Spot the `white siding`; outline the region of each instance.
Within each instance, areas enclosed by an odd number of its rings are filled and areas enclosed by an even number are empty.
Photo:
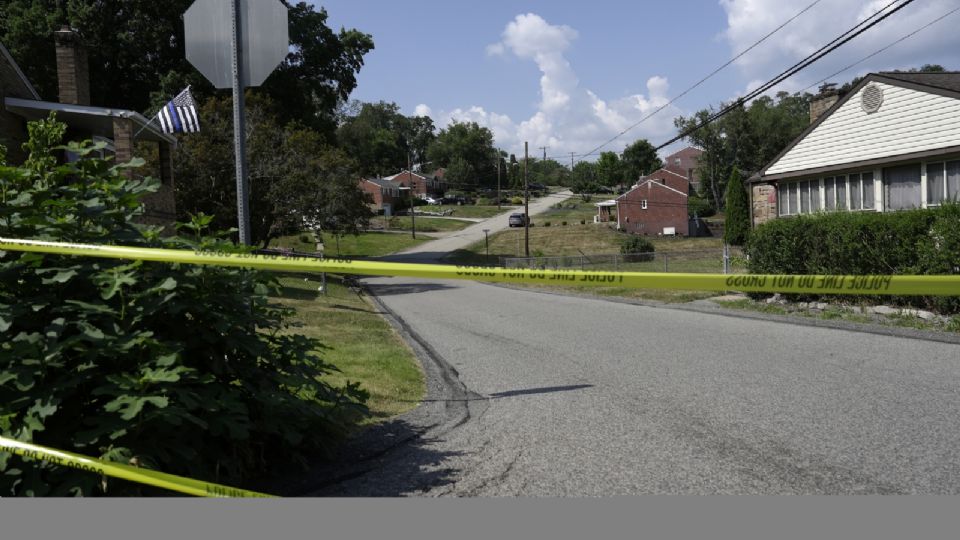
[[[861,107],[860,93],[852,97],[767,170],[765,174],[775,174],[812,169],[960,145],[960,100],[882,83],[871,83],[880,87],[884,94],[883,104],[877,112],[868,114]]]

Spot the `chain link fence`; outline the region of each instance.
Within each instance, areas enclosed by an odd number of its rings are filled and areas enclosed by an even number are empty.
[[[503,268],[519,268],[549,270],[571,269],[580,270],[602,270],[644,272],[707,273],[745,273],[747,264],[746,256],[740,247],[726,247],[722,249],[706,250],[617,254],[585,254],[561,256],[521,258],[501,257],[500,262]]]

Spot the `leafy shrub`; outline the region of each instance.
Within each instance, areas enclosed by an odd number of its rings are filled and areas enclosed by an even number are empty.
[[[318,357],[319,342],[289,333],[291,310],[271,302],[268,295],[281,289],[273,274],[242,269],[88,258],[0,251],[0,433],[6,437],[207,480],[241,484],[272,463],[301,463],[332,448],[360,413],[367,395],[354,384],[334,388],[321,378],[335,369]],[[143,196],[159,188],[154,179],[129,179],[123,174],[127,167],[93,157],[103,145],[71,143],[66,149],[82,158],[73,163],[58,165],[53,157],[65,127],[52,119],[30,123],[30,158],[23,167],[0,167],[0,237],[192,250],[245,252],[220,236],[203,234],[212,217],[199,215],[179,229],[187,235],[162,239],[159,228],[135,224]],[[0,495],[143,494],[145,487],[104,479],[81,471],[0,453]]]
[[[841,212],[774,220],[755,227],[745,248],[749,256],[748,270],[753,273],[776,274],[839,274],[846,275],[895,274],[960,274],[960,205],[945,205],[940,208],[881,213],[867,212]],[[919,305],[954,311],[960,308],[956,298],[894,298],[897,303]]]
[[[551,226],[551,222],[549,221],[545,221],[543,225],[545,227],[549,227]]]
[[[654,258],[655,247],[649,240],[643,237],[631,234],[626,236],[621,242],[620,251],[623,254],[628,254],[632,257],[625,262],[639,262],[652,261]]]
[[[567,221],[562,221],[562,226],[567,226]]]
[[[710,217],[716,214],[716,210],[710,201],[699,196],[691,195],[688,200],[688,211],[689,217],[693,217],[695,215],[701,218]]]
[[[475,204],[478,206],[485,206],[490,205],[495,203],[490,199],[486,197],[478,197]]]
[[[313,243],[313,241],[312,237],[308,234],[304,233],[299,235],[299,241],[306,244]]]
[[[521,205],[525,202],[523,198],[518,196],[515,196],[510,199],[510,203],[513,205]]]

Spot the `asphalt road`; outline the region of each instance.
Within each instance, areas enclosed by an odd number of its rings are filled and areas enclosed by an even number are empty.
[[[396,436],[407,441],[374,455],[345,479],[313,494],[371,496],[608,496],[624,494],[829,494],[960,493],[960,345],[726,316],[538,293],[469,282],[430,282],[409,278],[380,278],[366,281],[387,308],[402,319],[409,334],[428,344],[422,351],[455,368],[438,379],[433,365],[429,400],[415,412],[390,424],[377,440]]]

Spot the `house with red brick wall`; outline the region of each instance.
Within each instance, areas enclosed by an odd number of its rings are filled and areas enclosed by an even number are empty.
[[[692,190],[687,192],[695,193],[699,191],[702,179],[699,170],[699,161],[704,151],[694,147],[687,147],[667,156],[663,160],[664,168],[680,174],[685,177],[692,185]]]
[[[398,183],[404,187],[411,187],[415,195],[422,198],[428,196],[442,196],[446,189],[446,185],[442,179],[442,175],[439,179],[435,174],[427,174],[408,171],[403,171],[395,175],[387,177],[385,179]]]
[[[660,180],[651,178],[644,181],[616,199],[618,229],[629,233],[647,236],[672,235],[687,236],[689,232],[689,225],[687,205],[688,194],[668,184],[666,179]]]
[[[391,214],[397,205],[403,195],[400,189],[402,186],[397,182],[381,178],[371,178],[373,179],[362,178],[359,182],[359,186],[368,196],[368,204],[373,211],[383,211],[387,214]]]
[[[649,179],[669,186],[674,189],[682,192],[686,194],[690,193],[691,184],[685,172],[678,168],[667,165],[648,175],[641,178],[637,185],[641,184]]]
[[[6,48],[0,43],[0,143],[8,149],[8,160],[13,164],[21,163],[27,157],[20,147],[27,139],[27,122],[44,119],[53,111],[57,119],[67,125],[66,140],[90,139],[107,144],[101,155],[113,155],[116,163],[124,163],[134,157],[135,142],[143,141],[158,144],[159,170],[154,172],[161,182],[159,190],[144,197],[144,214],[137,220],[147,224],[167,226],[167,231],[172,232],[175,212],[172,150],[178,141],[174,136],[163,133],[158,125],[135,111],[91,105],[87,52],[78,33],[67,26],[54,33],[58,84],[58,101],[43,101]],[[65,152],[59,157],[65,161],[73,160],[77,157]],[[129,169],[124,173],[133,176],[138,173]]]

